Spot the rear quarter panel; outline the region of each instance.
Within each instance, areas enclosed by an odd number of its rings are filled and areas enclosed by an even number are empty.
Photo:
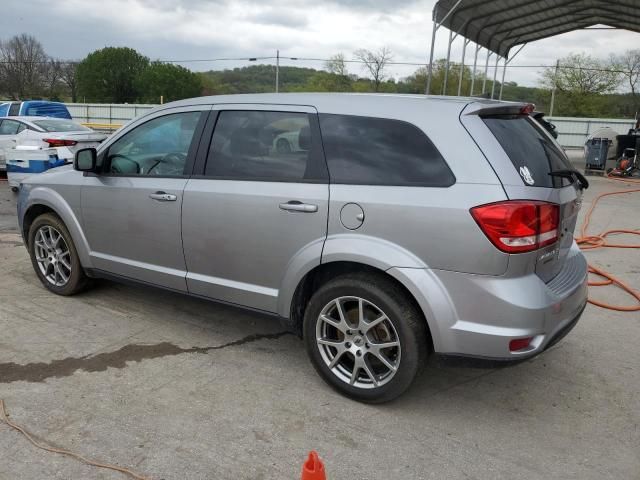
[[[352,185],[332,184],[330,188],[330,205],[327,241],[323,253],[323,262],[343,260],[364,261],[367,257],[387,268],[396,267],[432,268],[498,276],[507,270],[508,256],[495,248],[487,239],[469,213],[470,207],[507,199],[502,186],[481,151],[459,121],[459,114],[466,103],[446,101],[422,101],[395,98],[393,102],[381,97],[373,108],[351,113],[361,115],[395,119],[411,123],[423,130],[440,152],[456,177],[456,183],[449,188]],[[356,230],[349,230],[341,223],[340,212],[344,205],[352,202],[360,205],[364,211],[364,223]],[[321,113],[343,113],[337,104],[335,109],[327,108]]]

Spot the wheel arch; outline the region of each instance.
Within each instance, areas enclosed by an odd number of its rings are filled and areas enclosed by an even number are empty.
[[[382,277],[398,286],[406,295],[422,315],[427,328],[430,350],[433,351],[434,347],[432,328],[434,321],[429,319],[427,313],[410,288],[402,281],[402,277],[393,275],[391,270],[384,270],[374,265],[347,260],[322,263],[311,269],[301,278],[292,296],[286,317],[290,326],[298,335],[302,337],[302,323],[307,305],[313,293],[329,280],[343,274],[359,272]]]
[[[69,205],[60,194],[50,189],[36,188],[30,192],[28,203],[24,210],[21,220],[21,232],[25,240],[25,244],[29,249],[28,240],[30,227],[35,219],[41,215],[46,213],[50,213],[54,214],[60,218],[67,228],[71,236],[82,265],[85,269],[91,267],[89,254],[90,250],[85,236],[81,228],[78,218]]]

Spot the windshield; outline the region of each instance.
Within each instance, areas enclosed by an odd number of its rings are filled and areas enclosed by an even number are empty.
[[[46,132],[83,132],[87,131],[88,132],[92,131],[92,130],[77,123],[67,120],[49,119],[44,120],[32,120],[32,123],[36,125],[42,129]]]
[[[530,186],[545,187],[561,187],[572,183],[565,178],[553,177],[548,173],[558,170],[573,169],[565,153],[553,139],[532,119],[528,116],[522,115],[501,115],[495,116],[483,117],[483,121],[491,131],[501,145],[525,183]]]

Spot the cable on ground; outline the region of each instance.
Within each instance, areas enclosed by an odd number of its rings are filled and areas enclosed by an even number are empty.
[[[586,214],[579,237],[575,239],[581,250],[591,250],[601,248],[617,248],[640,249],[640,244],[611,243],[607,237],[620,234],[631,235],[640,235],[640,230],[618,229],[606,230],[598,235],[588,235],[587,231],[593,213],[600,200],[605,197],[640,192],[640,188],[637,189],[623,190],[606,192],[599,195],[595,198]],[[610,310],[625,312],[631,312],[640,311],[640,292],[635,290],[623,281],[602,269],[589,264],[589,273],[595,275],[604,280],[594,280],[587,282],[590,287],[614,285],[627,293],[637,301],[637,305],[633,306],[624,306],[614,305],[601,301],[590,298],[587,300],[592,304]],[[640,185],[640,181],[624,178],[608,176],[608,179],[628,184]]]
[[[132,470],[114,465],[103,463],[88,459],[83,456],[70,451],[53,447],[45,444],[37,440],[25,429],[9,420],[7,412],[6,412],[4,400],[0,399],[0,422],[7,424],[8,426],[24,435],[27,439],[31,443],[38,448],[50,452],[65,455],[76,459],[88,465],[111,470],[119,472],[137,480],[151,480],[150,478],[134,472]]]

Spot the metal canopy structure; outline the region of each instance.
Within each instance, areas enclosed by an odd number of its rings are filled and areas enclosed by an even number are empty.
[[[450,30],[448,50],[443,91],[446,92],[446,85],[452,42],[459,36],[464,37],[463,64],[467,46],[471,42],[475,43],[474,78],[476,73],[478,52],[483,48],[487,51],[485,66],[485,79],[482,91],[484,95],[490,56],[495,55],[494,89],[500,59],[503,60],[503,82],[507,65],[527,43],[569,32],[599,25],[606,25],[612,28],[640,32],[640,2],[636,0],[445,0],[439,0],[434,7],[433,16],[434,27],[431,48],[427,91],[429,95],[432,76],[434,47],[437,30],[442,26]],[[516,53],[510,56],[512,48],[520,46]],[[460,80],[458,91],[460,96],[462,83]],[[469,94],[473,95],[473,85]],[[494,90],[490,98],[494,98]]]

